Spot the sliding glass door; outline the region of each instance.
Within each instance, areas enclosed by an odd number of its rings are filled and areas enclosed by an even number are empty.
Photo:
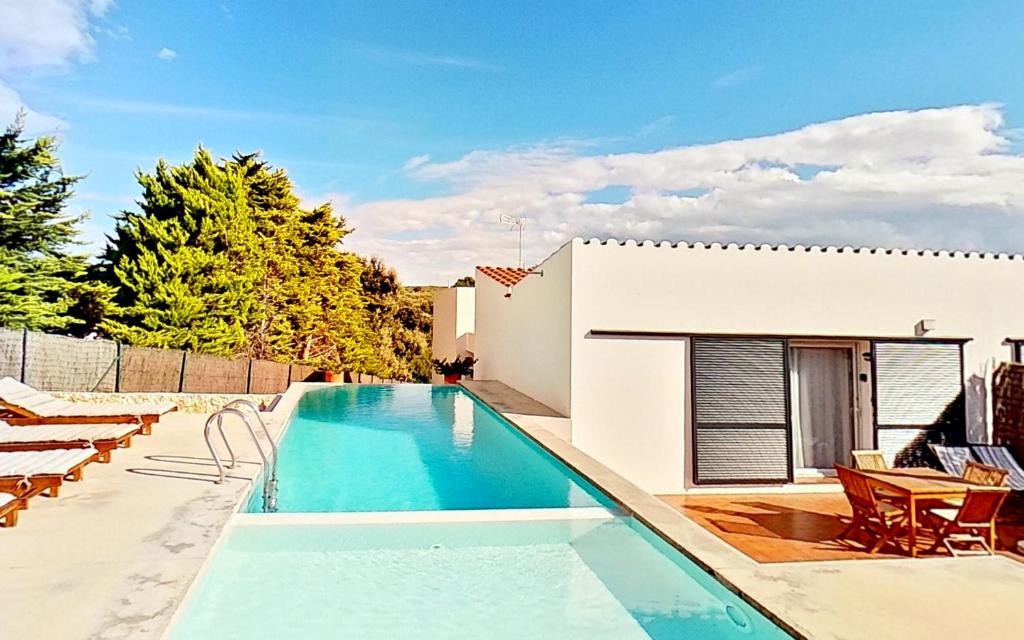
[[[791,382],[794,397],[793,426],[793,465],[795,469],[832,471],[834,463],[850,465],[850,453],[854,446],[853,350],[846,347],[793,347],[790,354]]]

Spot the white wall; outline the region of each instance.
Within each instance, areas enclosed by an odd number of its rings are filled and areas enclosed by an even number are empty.
[[[599,339],[576,342],[575,348],[583,350],[576,357],[577,364],[573,375],[572,444],[647,491],[654,493],[675,493],[682,490],[686,432],[683,427],[686,417],[686,341],[655,338],[632,340]]]
[[[472,354],[475,312],[475,290],[471,287],[436,289],[433,301],[432,348],[432,359],[451,360],[457,357],[464,357]],[[444,381],[443,377],[433,372],[431,381],[436,384]]]
[[[922,318],[936,319],[936,329],[930,337],[972,337],[965,347],[969,433],[975,441],[986,437],[988,401],[984,383],[997,362],[1009,359],[1010,351],[1002,342],[1008,336],[1024,335],[1024,259],[920,255],[793,250],[649,246],[589,243],[572,242],[574,306],[572,320],[573,359],[572,410],[574,443],[648,491],[667,494],[684,489],[685,420],[684,340],[602,339],[587,337],[590,330],[614,330],[819,336],[914,337],[914,325]]]
[[[515,286],[510,297],[504,297],[509,289],[479,271],[475,273],[476,281],[475,355],[478,359],[474,377],[480,380],[498,380],[567,416],[570,409],[570,323],[572,292],[571,281],[571,252],[559,250],[534,270],[544,274],[529,275]]]

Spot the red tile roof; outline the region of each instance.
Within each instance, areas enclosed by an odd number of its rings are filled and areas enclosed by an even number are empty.
[[[528,275],[528,270],[520,268],[478,266],[477,269],[484,275],[504,286],[514,286]]]

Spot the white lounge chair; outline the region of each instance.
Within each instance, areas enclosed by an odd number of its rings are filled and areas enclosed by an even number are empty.
[[[100,462],[110,462],[110,451],[117,448],[130,446],[131,438],[142,430],[142,426],[134,423],[61,425],[19,426],[11,426],[0,419],[0,451],[37,451],[57,449],[93,447],[100,452]]]
[[[977,460],[985,464],[1003,469],[1009,472],[1008,480],[1012,491],[1024,491],[1024,471],[1013,456],[1007,447],[996,445],[970,445],[970,450]]]
[[[0,452],[0,491],[13,494],[22,499],[28,499],[45,491],[52,497],[56,497],[62,484],[65,479],[76,481],[81,479],[84,466],[99,459],[100,453],[93,446],[76,449],[59,449],[43,451],[26,451]]]
[[[938,459],[945,471],[950,474],[962,478],[967,461],[979,462],[973,455],[970,448],[966,446],[951,446],[935,444],[929,444],[928,446]]]
[[[141,434],[151,433],[151,425],[166,413],[177,410],[177,406],[172,403],[78,403],[65,401],[8,377],[0,379],[0,406],[3,410],[0,418],[13,425],[104,423],[115,423],[134,422],[142,425]]]

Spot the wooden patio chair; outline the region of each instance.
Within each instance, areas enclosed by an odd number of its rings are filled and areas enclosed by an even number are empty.
[[[928,513],[937,524],[936,530],[938,538],[933,548],[937,548],[942,543],[954,557],[965,555],[993,555],[996,544],[996,520],[999,510],[1011,490],[1007,487],[980,487],[969,490],[960,508],[946,507],[930,509]],[[984,552],[972,552],[968,549],[974,544],[980,544]],[[957,545],[966,545],[968,550],[957,549]]]
[[[1009,474],[1008,478],[1011,489],[1018,492],[1024,491],[1024,471],[1007,447],[1000,445],[969,445],[975,458],[981,462],[998,468],[1007,470]]]
[[[1001,468],[972,461],[966,461],[962,475],[963,479],[976,485],[997,487],[1006,485],[1006,481],[1009,475],[1009,471]]]
[[[856,531],[863,530],[877,539],[869,551],[870,555],[876,553],[887,543],[891,543],[901,552],[905,551],[895,538],[905,530],[908,517],[907,511],[899,506],[879,499],[866,476],[856,470],[840,465],[835,465],[836,471],[852,510],[853,515],[850,523],[839,536],[839,539],[847,539]]]
[[[882,453],[880,450],[855,450],[851,452],[855,469],[860,470],[873,470],[877,471],[884,470],[888,470],[889,466],[886,462]]]

